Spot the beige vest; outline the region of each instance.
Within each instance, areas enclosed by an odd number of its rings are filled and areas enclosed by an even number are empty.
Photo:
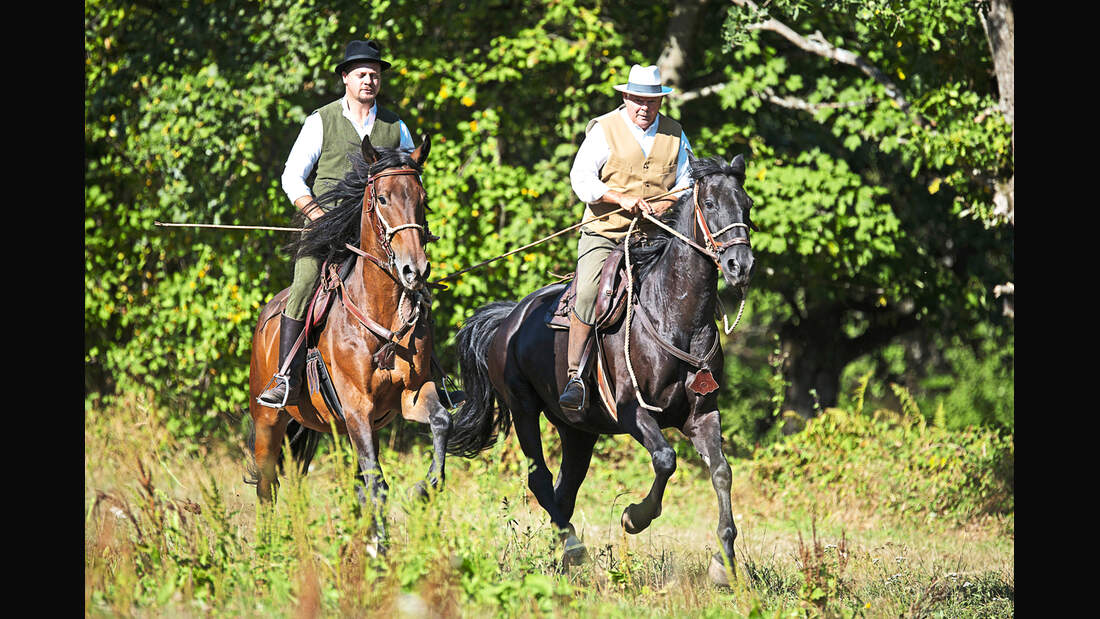
[[[629,195],[646,198],[662,194],[674,187],[682,126],[664,114],[660,115],[657,133],[647,158],[617,109],[591,121],[586,128],[586,135],[598,121],[610,147],[610,156],[600,172],[600,180],[612,190]],[[588,224],[583,229],[617,241],[621,240],[629,227],[632,217],[625,213],[619,213]],[[619,205],[603,202],[587,204],[584,213],[585,220],[616,210]],[[635,228],[642,229],[643,219]]]

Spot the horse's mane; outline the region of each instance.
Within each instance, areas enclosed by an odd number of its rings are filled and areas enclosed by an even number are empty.
[[[305,229],[299,239],[291,243],[287,248],[294,256],[313,256],[322,261],[339,262],[351,252],[344,245],[359,246],[362,204],[369,177],[383,170],[398,167],[409,167],[420,173],[422,168],[411,156],[410,151],[401,149],[374,148],[379,158],[372,164],[367,164],[360,150],[354,150],[348,154],[352,169],[332,189],[316,197],[317,204],[332,208],[322,218],[306,222]]]
[[[668,249],[673,238],[671,234],[664,230],[652,225],[653,230],[647,234],[647,238],[632,240],[630,246],[631,265],[635,272],[634,279],[636,287],[653,268]],[[708,158],[694,159],[691,164],[690,176],[695,183],[704,177],[716,174],[726,175],[742,179],[744,173],[743,169],[736,168],[717,155]],[[673,229],[684,207],[692,208],[692,193],[688,190],[658,219]]]

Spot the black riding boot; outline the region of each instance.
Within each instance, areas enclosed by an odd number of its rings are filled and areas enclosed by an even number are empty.
[[[276,374],[274,378],[274,385],[262,393],[256,400],[262,405],[277,408],[297,404],[301,386],[301,380],[306,346],[304,341],[296,352],[286,374]],[[278,368],[282,368],[290,352],[304,327],[305,320],[294,320],[281,313],[280,327],[279,362]]]
[[[585,398],[585,388],[583,380],[578,376],[580,360],[592,329],[592,328],[571,313],[568,340],[568,373],[570,377],[559,399],[559,405],[565,414],[574,421],[579,421],[579,411],[584,406]]]

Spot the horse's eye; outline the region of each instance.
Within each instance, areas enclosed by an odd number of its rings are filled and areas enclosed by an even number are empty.
[[[705,206],[710,209],[714,209],[715,208],[713,200],[709,199],[705,199],[704,202]]]
[[[382,205],[386,205],[387,201],[385,197],[381,195],[380,194],[377,198],[379,203]]]

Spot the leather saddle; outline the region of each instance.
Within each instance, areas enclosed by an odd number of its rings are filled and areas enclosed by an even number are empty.
[[[355,256],[352,255],[339,265],[331,265],[327,263],[322,267],[322,274],[314,291],[306,314],[308,323],[305,327],[311,331],[312,344],[316,344],[316,338],[327,319],[328,312],[331,308],[335,287],[333,277],[346,282],[350,275],[355,262]],[[290,290],[287,288],[282,290],[273,297],[264,308],[259,319],[261,325],[274,318],[278,317],[285,309]]]
[[[340,264],[332,264],[325,262],[322,267],[318,283],[313,293],[307,310],[304,329],[305,335],[302,345],[306,347],[304,370],[305,378],[303,388],[308,387],[308,391],[302,394],[310,399],[317,410],[329,418],[335,417],[343,421],[344,417],[341,405],[324,361],[316,347],[340,283],[346,282],[353,269],[356,257],[353,253]],[[265,308],[260,318],[261,324],[281,314],[285,308],[289,295],[289,287],[279,292]]]
[[[626,303],[626,288],[628,280],[626,276],[622,246],[620,245],[610,252],[602,267],[595,306],[595,326],[597,330],[605,330],[619,321],[624,314]],[[576,276],[547,311],[546,325],[552,329],[569,330],[570,314],[575,306],[576,296]]]

